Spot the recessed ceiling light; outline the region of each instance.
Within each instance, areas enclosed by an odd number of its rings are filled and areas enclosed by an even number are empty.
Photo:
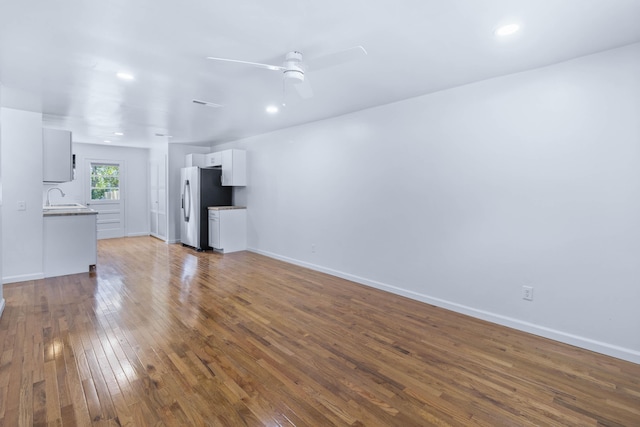
[[[274,114],[278,112],[279,110],[277,106],[273,105],[270,105],[266,107],[266,112],[270,114]]]
[[[133,80],[134,78],[134,76],[132,74],[124,72],[119,72],[115,75],[119,78],[125,80]]]
[[[107,144],[109,144],[113,141],[108,140],[104,140],[103,142]]]
[[[121,132],[114,132],[114,135],[118,136],[122,136],[125,134]]]
[[[511,23],[513,24],[509,24],[498,27],[494,32],[495,35],[501,37],[510,35],[515,33],[520,29],[520,25],[515,23]]]

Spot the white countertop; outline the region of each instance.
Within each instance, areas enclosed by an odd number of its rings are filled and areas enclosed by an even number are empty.
[[[43,217],[56,216],[84,215],[97,215],[98,212],[83,205],[79,204],[71,204],[65,205],[43,206]]]

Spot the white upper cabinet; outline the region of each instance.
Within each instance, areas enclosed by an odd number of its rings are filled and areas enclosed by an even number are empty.
[[[232,149],[219,152],[221,155],[222,179],[222,186],[246,186],[246,153],[244,150]]]
[[[215,167],[222,166],[222,152],[216,152],[212,153],[206,154],[205,159],[205,167]]]
[[[246,186],[246,150],[230,149],[225,151],[214,152],[207,154],[189,154],[185,156],[185,166],[196,166],[206,168],[219,168],[222,170],[221,181],[222,186]]]
[[[56,183],[73,181],[72,146],[71,131],[52,129],[43,129],[43,182],[47,182]]]
[[[200,167],[206,167],[205,160],[206,162],[206,155],[204,154],[192,153],[193,154],[188,154],[185,156],[185,160],[184,167],[191,167],[195,166]]]

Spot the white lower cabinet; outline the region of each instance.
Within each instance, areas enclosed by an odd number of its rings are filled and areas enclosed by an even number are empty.
[[[209,208],[209,245],[216,250],[226,253],[240,251],[246,249],[246,208],[234,208],[225,207],[215,208]]]
[[[87,272],[97,263],[97,250],[96,213],[84,215],[64,215],[44,216],[44,277],[50,277]]]

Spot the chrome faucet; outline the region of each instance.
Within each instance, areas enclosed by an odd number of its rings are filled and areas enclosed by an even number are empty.
[[[58,187],[52,187],[47,191],[46,206],[51,206],[50,199],[50,192],[53,190],[58,190],[61,194],[63,198],[65,195],[65,193]]]

